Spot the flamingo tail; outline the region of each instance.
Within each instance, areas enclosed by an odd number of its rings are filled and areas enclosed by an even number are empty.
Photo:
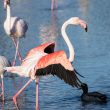
[[[26,72],[27,73],[25,70],[25,67],[21,66],[13,66],[11,67],[4,67],[4,71],[5,69],[8,73],[9,72],[20,75],[21,76],[27,76]]]

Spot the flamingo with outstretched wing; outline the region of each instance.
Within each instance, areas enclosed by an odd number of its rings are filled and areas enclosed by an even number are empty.
[[[18,108],[16,99],[19,94],[34,80],[36,81],[36,110],[39,110],[38,105],[38,86],[39,76],[41,76],[49,74],[55,75],[59,77],[59,78],[63,80],[68,84],[74,87],[80,88],[81,82],[77,76],[77,72],[72,65],[71,62],[73,62],[74,58],[74,49],[65,31],[66,27],[70,24],[75,25],[79,25],[85,29],[87,32],[87,26],[85,22],[77,17],[72,17],[63,24],[61,31],[63,37],[65,41],[66,42],[69,49],[70,55],[68,59],[67,56],[64,50],[62,50],[54,52],[54,48],[55,44],[54,42],[49,42],[36,47],[30,50],[27,55],[25,59],[23,60],[21,65],[19,66],[8,67],[4,68],[9,72],[14,73],[16,73],[21,76],[26,77],[30,77],[30,80],[17,92],[13,98],[13,100],[17,108]]]

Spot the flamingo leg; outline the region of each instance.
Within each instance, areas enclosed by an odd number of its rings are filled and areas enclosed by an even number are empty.
[[[13,67],[16,63],[17,56],[18,50],[18,45],[19,43],[17,41],[16,45],[16,49],[15,53],[14,62]]]
[[[1,75],[1,78],[2,82],[1,87],[2,91],[0,95],[2,97],[3,105],[4,103],[4,86],[3,75]]]
[[[39,101],[38,92],[38,85],[39,79],[37,79],[36,82],[36,110],[39,110],[39,104],[38,99]]]
[[[17,98],[20,93],[33,81],[33,79],[29,79],[27,83],[13,96],[13,101],[17,109],[18,110],[19,110],[19,109],[16,98]]]
[[[4,84],[3,75],[1,75],[2,84],[1,87],[2,91],[0,95],[1,97],[2,95],[2,100],[4,105]]]
[[[52,0],[51,3],[51,10],[53,10],[57,8],[57,0]]]
[[[22,62],[22,58],[20,53],[19,50],[19,38],[16,43],[16,40],[13,38],[12,38],[14,45],[16,49],[15,57],[12,65],[14,66],[16,63],[16,58],[18,54],[18,56],[20,61]]]
[[[58,0],[55,0],[55,9],[57,9],[58,5]]]
[[[3,74],[1,78],[2,80],[2,100],[4,104],[4,85]]]

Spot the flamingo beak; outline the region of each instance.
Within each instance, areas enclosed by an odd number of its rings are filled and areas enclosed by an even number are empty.
[[[88,26],[86,25],[85,30],[87,33],[88,29]]]
[[[86,33],[88,31],[88,27],[85,21],[80,19],[79,22],[80,26],[85,29]]]

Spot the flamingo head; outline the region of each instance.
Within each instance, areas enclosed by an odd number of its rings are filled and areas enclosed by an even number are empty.
[[[88,28],[86,22],[78,17],[71,17],[68,21],[69,24],[75,25],[79,25],[83,28],[84,28],[87,33]]]
[[[8,8],[7,7],[7,5],[10,5],[10,0],[4,0],[4,9]]]

